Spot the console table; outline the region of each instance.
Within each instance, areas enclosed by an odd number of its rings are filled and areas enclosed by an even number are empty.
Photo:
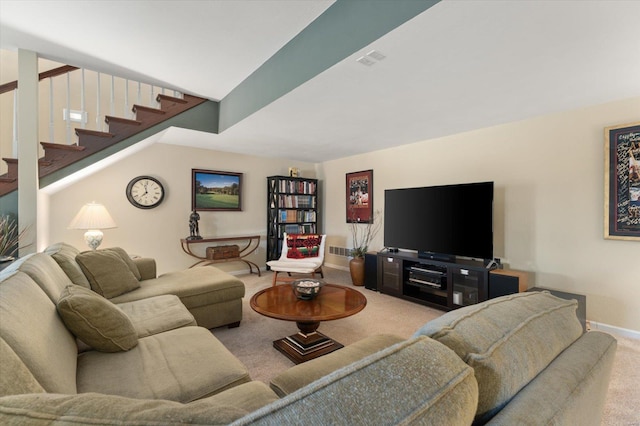
[[[213,238],[191,239],[181,239],[181,245],[184,252],[191,256],[201,260],[190,266],[205,265],[223,262],[241,261],[248,265],[250,269],[250,273],[253,273],[254,266],[259,277],[261,273],[259,266],[246,258],[258,248],[260,243],[260,235],[253,236],[240,236]],[[222,259],[213,259],[197,254],[192,251],[192,246],[207,243],[215,243],[214,245],[225,242],[231,242],[233,241],[246,241],[245,245],[239,250],[238,257],[234,257]]]

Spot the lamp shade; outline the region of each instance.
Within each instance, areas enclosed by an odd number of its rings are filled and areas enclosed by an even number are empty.
[[[84,205],[68,226],[69,229],[76,229],[93,230],[115,228],[117,226],[113,219],[103,205],[95,203],[89,203]]]

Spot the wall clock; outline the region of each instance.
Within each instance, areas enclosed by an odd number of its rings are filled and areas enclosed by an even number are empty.
[[[158,206],[163,201],[165,193],[164,187],[158,179],[148,176],[138,176],[130,181],[126,189],[126,194],[127,198],[131,204],[138,208],[145,209],[150,209]]]

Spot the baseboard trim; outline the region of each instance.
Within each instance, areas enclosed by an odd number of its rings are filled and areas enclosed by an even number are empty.
[[[248,272],[249,274],[248,267],[244,267],[246,268],[238,270],[234,270],[224,271],[231,275],[237,276],[240,275],[246,275]],[[267,272],[267,270],[266,266],[259,268],[261,272],[262,273]],[[213,266],[217,266],[214,264],[210,265]]]
[[[343,266],[325,262],[324,265],[330,268],[336,269],[344,271],[349,271],[349,267],[347,266]]]
[[[596,330],[609,333],[615,335],[640,340],[640,331],[631,330],[606,324],[593,321],[589,321],[591,331],[592,330]]]

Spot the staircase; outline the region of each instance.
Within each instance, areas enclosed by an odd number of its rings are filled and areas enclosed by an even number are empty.
[[[155,98],[161,107],[158,109],[135,104],[132,109],[135,115],[135,119],[129,119],[106,115],[105,120],[109,130],[106,132],[76,128],[75,133],[78,139],[77,144],[62,144],[50,142],[41,142],[45,155],[39,159],[39,175],[40,179],[57,171],[107,148],[115,145],[130,137],[184,112],[207,101],[206,99],[184,94],[181,98],[160,94]],[[0,176],[0,197],[18,189],[18,159],[12,158],[2,158],[7,164],[7,173]]]

